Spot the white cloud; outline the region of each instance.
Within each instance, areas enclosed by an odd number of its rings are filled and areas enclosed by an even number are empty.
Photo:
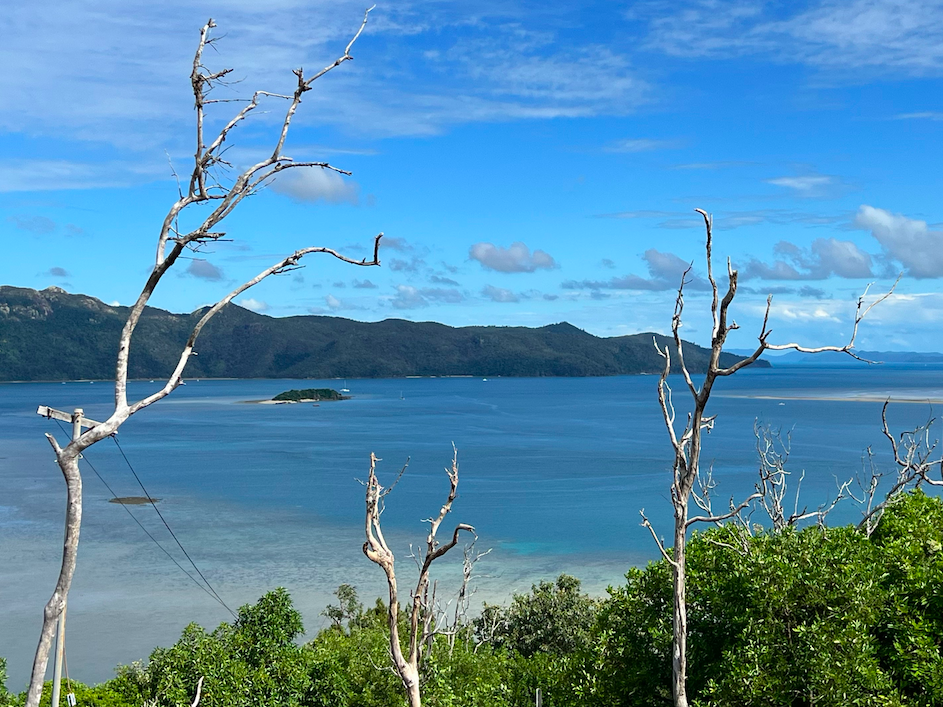
[[[502,303],[514,303],[519,301],[519,296],[513,292],[507,289],[487,285],[482,291],[482,295],[493,302]]]
[[[277,175],[271,185],[272,191],[283,194],[299,202],[318,202],[322,201],[333,204],[345,203],[355,205],[359,204],[359,185],[330,170],[318,168],[297,168],[283,171]]]
[[[943,277],[943,231],[932,231],[925,221],[913,219],[878,208],[867,205],[861,205],[854,222],[857,227],[868,230],[881,245],[887,257],[902,264],[906,269],[908,275],[915,278],[934,278]]]
[[[818,238],[813,241],[809,249],[802,248],[790,242],[782,241],[776,244],[774,251],[781,257],[770,264],[751,259],[742,270],[741,276],[743,280],[754,278],[769,280],[823,280],[833,275],[845,278],[865,278],[872,277],[872,256],[858,247],[855,243],[831,238]]]
[[[223,271],[208,261],[201,259],[192,259],[185,272],[190,275],[198,278],[213,281],[223,280]]]
[[[801,196],[817,196],[823,194],[828,187],[835,184],[834,178],[828,176],[818,175],[806,175],[808,176],[785,177],[775,178],[767,180],[767,183],[778,186],[784,187],[792,190]]]
[[[410,309],[430,306],[429,302],[424,298],[418,289],[411,286],[403,285],[398,285],[396,288],[396,294],[391,301],[392,306],[399,309]]]
[[[484,268],[507,273],[533,272],[539,269],[552,269],[558,267],[553,257],[544,251],[537,249],[532,253],[523,242],[513,242],[510,247],[505,248],[486,242],[481,242],[473,245],[470,249],[469,254],[470,258],[479,262]]]
[[[258,313],[264,312],[270,309],[270,306],[264,301],[251,298],[245,298],[238,301],[237,304],[242,307]]]

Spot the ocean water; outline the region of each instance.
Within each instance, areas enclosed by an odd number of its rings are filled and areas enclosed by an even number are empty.
[[[534,582],[567,572],[582,578],[588,591],[601,594],[633,565],[643,564],[658,554],[637,513],[644,507],[659,534],[670,534],[670,447],[657,404],[655,376],[581,379],[434,379],[348,380],[352,400],[316,405],[260,405],[243,402],[268,398],[291,387],[341,387],[341,381],[192,381],[121,427],[121,446],[176,533],[227,604],[234,608],[279,585],[289,588],[311,635],[326,624],[320,613],[340,582],[353,583],[367,602],[385,593],[382,572],[362,555],[365,476],[371,451],[378,455],[380,480],[390,482],[408,459],[408,470],[387,501],[383,522],[403,578],[413,576],[410,545],[424,542],[424,519],[437,512],[449,487],[445,473],[455,443],[461,468],[459,495],[441,533],[450,533],[451,523],[464,522],[476,526],[479,550],[493,549],[477,566],[475,603],[506,600]],[[879,465],[889,468],[890,458],[880,427],[881,401],[892,396],[891,425],[897,430],[922,424],[943,402],[943,365],[863,365],[859,367],[787,367],[741,372],[716,384],[709,411],[718,420],[705,445],[703,463],[713,462],[718,506],[752,491],[756,473],[755,419],[791,431],[793,480],[803,471],[802,504],[814,507],[834,497],[836,482],[860,471],[863,450],[872,445]],[[88,467],[84,467],[85,511],[78,566],[69,602],[67,654],[71,677],[92,683],[109,678],[115,665],[146,657],[154,646],[171,644],[190,620],[212,628],[230,615],[191,582],[138,527]],[[107,418],[113,389],[103,382],[0,384],[0,655],[9,659],[10,689],[24,688],[45,604],[54,585],[61,553],[64,484],[43,433],[66,439],[66,432],[34,412],[39,403],[67,410],[80,406],[91,419]],[[116,446],[107,439],[85,455],[119,495],[142,495]],[[185,561],[150,506],[128,508],[180,562]],[[433,569],[448,591],[461,571],[461,553],[456,549]],[[861,512],[847,502],[832,515],[831,523],[854,522]],[[672,380],[680,420],[689,404],[681,380]],[[159,383],[133,382],[130,396],[145,396]]]

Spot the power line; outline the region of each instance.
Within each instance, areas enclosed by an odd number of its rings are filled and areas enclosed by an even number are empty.
[[[111,437],[135,479],[138,483],[146,499],[154,509],[161,520],[163,524],[194,569],[212,593],[219,603],[223,606],[236,618],[236,613],[225,603],[205,576],[196,564],[175,534],[140,479],[122,448],[116,436],[112,435]]]
[[[218,602],[232,614],[232,610],[217,596],[212,593],[181,565],[178,561],[153,535],[141,522],[126,504],[120,504],[128,514],[143,531],[180,570],[198,587],[209,596],[213,599]],[[103,484],[114,499],[119,496],[102,476],[88,458],[84,452],[81,456],[81,458]],[[66,431],[58,420],[55,420],[64,434]]]

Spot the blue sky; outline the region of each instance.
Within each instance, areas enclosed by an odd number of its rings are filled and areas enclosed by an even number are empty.
[[[270,279],[239,299],[245,306],[277,316],[318,313],[368,320],[396,317],[453,324],[540,325],[565,320],[601,336],[666,329],[681,268],[691,261],[703,276],[703,231],[695,206],[715,215],[715,254],[730,257],[742,275],[734,346],[750,346],[767,293],[774,293],[771,342],[845,343],[856,298],[872,280],[876,292],[904,273],[896,295],[872,312],[858,336],[862,349],[943,350],[943,211],[940,207],[943,112],[943,2],[888,0],[790,3],[711,0],[624,3],[428,2],[379,3],[349,62],[319,80],[300,108],[285,151],[296,159],[323,160],[353,172],[352,178],[321,172],[288,174],[245,203],[224,224],[229,238],[165,277],[151,304],[184,312],[210,302],[299,246],[326,245],[362,257],[376,232],[386,232],[381,268],[361,269],[313,256],[303,270]],[[218,96],[240,98],[257,89],[290,91],[295,67],[318,68],[338,57],[363,16],[362,2],[154,2],[101,1],[9,3],[0,12],[0,88],[5,106],[0,113],[0,283],[39,288],[54,285],[125,305],[134,300],[152,263],[159,225],[177,193],[168,163],[184,174],[192,158],[194,125],[188,73],[200,26],[212,15],[223,38],[205,60],[211,68],[233,67],[238,81]],[[237,168],[271,147],[281,104],[275,99],[231,136],[229,157]],[[707,341],[704,293],[691,288],[686,337]],[[224,102],[213,107],[210,129],[239,106]]]

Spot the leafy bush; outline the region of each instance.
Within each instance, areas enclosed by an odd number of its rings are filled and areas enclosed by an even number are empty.
[[[263,596],[257,604],[242,606],[233,624],[222,624],[210,634],[196,624],[187,625],[180,640],[170,648],[158,648],[152,653],[142,681],[146,698],[157,700],[158,705],[169,707],[192,702],[198,679],[204,678],[201,707],[218,707],[236,704],[260,704],[290,707],[305,704],[310,683],[305,652],[295,641],[303,631],[301,616],[294,608],[287,592],[280,588]]]
[[[818,705],[943,706],[943,501],[915,491],[889,506],[877,531],[869,538],[850,527],[790,529],[743,538],[733,526],[693,535],[688,545],[689,696],[696,707]],[[534,585],[529,593],[515,596],[508,607],[486,606],[481,616],[454,637],[436,636],[422,666],[423,700],[430,707],[508,707],[531,704],[539,687],[545,707],[671,705],[671,572],[665,560],[628,571],[626,585],[610,589],[608,599],[598,601],[581,592],[579,581],[566,575]],[[386,605],[381,600],[364,610],[352,586],[338,588],[338,606],[325,609],[333,624],[301,646],[302,620],[282,588],[241,609],[236,620],[209,633],[193,624],[173,647],[155,649],[148,664],[124,666],[113,680],[92,688],[73,682],[79,704],[91,707],[137,707],[152,699],[162,706],[190,704],[199,677],[205,677],[202,706],[257,704],[275,707],[405,707],[405,691],[390,664]],[[22,704],[26,695],[9,696],[4,689],[5,663],[0,659],[0,707]],[[50,703],[47,684],[43,705]]]
[[[689,694],[697,705],[943,705],[941,648],[943,636],[943,502],[918,492],[902,498],[886,512],[878,531],[869,539],[852,527],[789,529],[780,533],[766,532],[749,539],[745,552],[734,527],[715,529],[693,536],[688,544]],[[671,578],[668,563],[661,561],[628,573],[626,586],[613,590],[601,613],[598,699],[601,704],[671,705]]]

